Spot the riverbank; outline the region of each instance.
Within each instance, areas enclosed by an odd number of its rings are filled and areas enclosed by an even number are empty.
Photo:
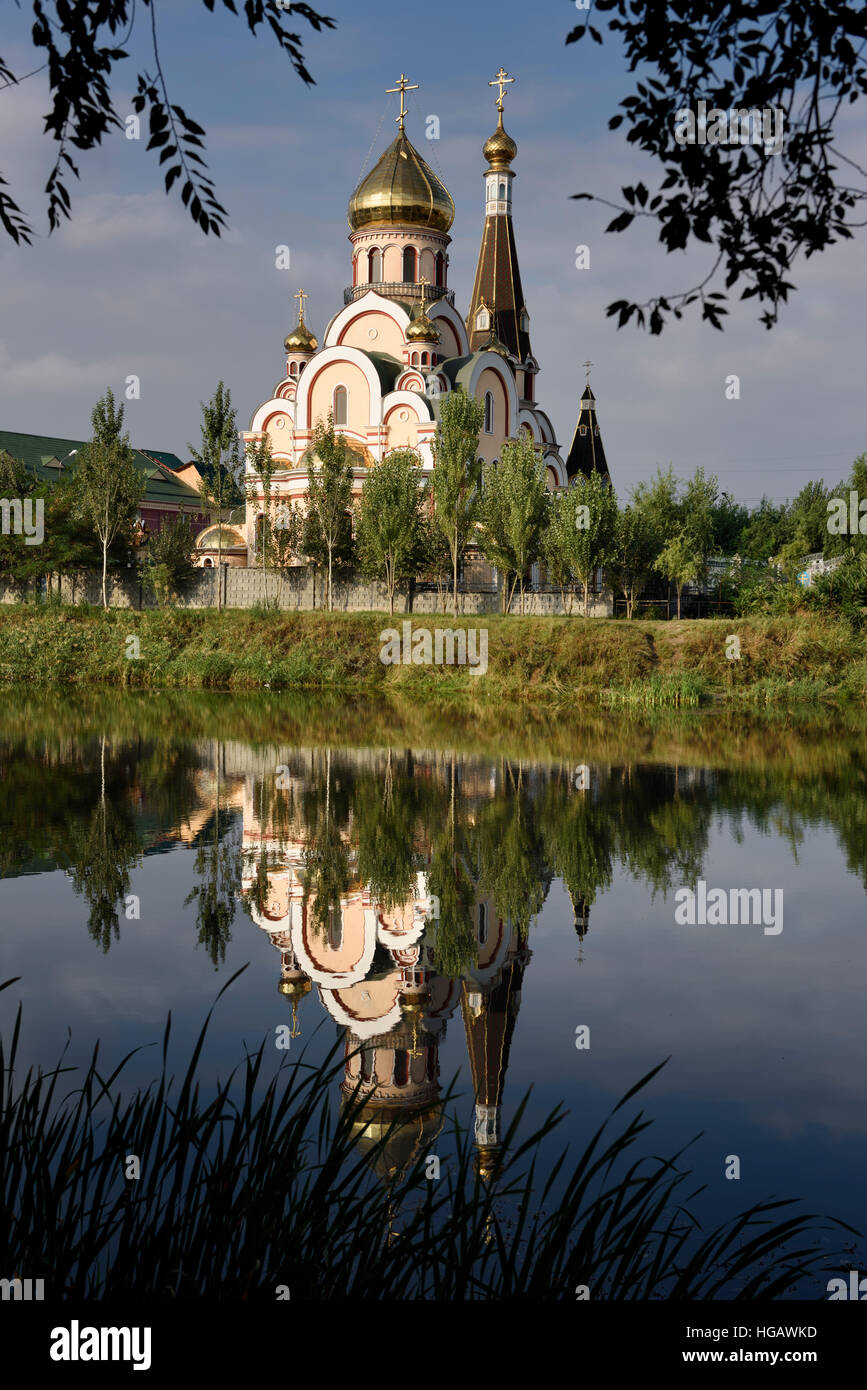
[[[381,659],[388,628],[403,636],[403,619],[384,614],[150,611],[11,606],[0,609],[0,686],[116,686],[135,689],[252,690],[340,690],[487,706],[504,698],[543,705],[624,709],[692,707],[718,702],[757,708],[812,703],[863,705],[867,699],[867,637],[844,621],[811,614],[782,617],[660,622],[508,617],[412,619],[412,630],[485,630],[488,639],[468,641],[469,657],[488,656],[478,671],[468,664],[388,664]]]

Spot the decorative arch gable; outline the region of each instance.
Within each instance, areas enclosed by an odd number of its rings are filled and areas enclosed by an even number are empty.
[[[466,356],[470,353],[469,341],[464,323],[460,315],[446,299],[439,299],[428,310],[429,317],[442,329],[444,321],[448,326],[441,345],[441,356],[448,357],[453,355],[460,356]],[[448,336],[450,332],[458,349],[454,352],[449,351],[451,340]]]
[[[360,298],[342,309],[331,321],[326,330],[322,351],[338,346],[346,330],[354,320],[370,313],[381,314],[393,320],[403,336],[410,322],[409,314],[396,303],[371,290]],[[321,353],[312,359],[311,365],[316,362]]]
[[[314,357],[299,382],[296,404],[296,426],[299,430],[312,428],[311,411],[311,397],[315,391],[317,382],[321,381],[324,373],[334,377],[329,388],[329,398],[334,387],[341,384],[347,387],[350,395],[350,421],[357,417],[352,401],[352,377],[360,385],[359,372],[366,382],[369,405],[365,425],[374,426],[379,424],[381,401],[381,389],[378,375],[372,363],[365,353],[355,348],[334,346],[323,350]],[[339,373],[331,371],[336,365],[345,369]]]

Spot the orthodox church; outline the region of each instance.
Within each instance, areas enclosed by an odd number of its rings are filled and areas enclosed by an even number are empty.
[[[241,437],[246,445],[268,436],[277,469],[271,491],[281,505],[304,499],[308,479],[304,459],[316,423],[330,415],[357,455],[353,492],[360,493],[367,469],[399,446],[418,451],[424,475],[433,470],[432,444],[442,399],[460,387],[485,406],[479,453],[486,462],[496,461],[506,440],[529,432],[545,463],[550,490],[565,488],[578,473],[608,473],[588,377],[571,448],[564,460],[548,415],[537,402],[536,379],[540,367],[531,347],[531,320],[522,287],[512,215],[517,145],[503,125],[504,93],[513,79],[501,68],[491,85],[497,88],[497,128],[483,146],[485,203],[482,239],[467,318],[457,310],[449,283],[449,245],[455,210],[451,194],[407,137],[405,92],[418,89],[402,75],[393,93],[399,94],[398,135],[353,193],[348,208],[352,262],[351,282],[319,345],[305,320],[305,293],[299,289],[298,323],[285,338],[285,373]],[[263,500],[248,500],[242,538],[252,559]],[[248,462],[248,484],[256,478]]]

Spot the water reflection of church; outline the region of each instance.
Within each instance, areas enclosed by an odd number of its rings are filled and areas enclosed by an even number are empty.
[[[291,1003],[293,1036],[300,1034],[300,1003],[313,989],[345,1038],[344,1102],[357,1091],[363,1105],[356,1119],[360,1150],[371,1149],[393,1128],[374,1165],[383,1178],[401,1171],[435,1138],[442,1124],[439,1054],[449,1019],[461,1013],[475,1094],[475,1140],[479,1172],[486,1177],[494,1167],[501,1143],[501,1112],[511,1041],[520,1005],[522,979],[531,952],[510,921],[501,919],[491,898],[476,892],[471,909],[477,959],[458,979],[434,971],[438,921],[425,870],[417,872],[414,893],[395,910],[385,912],[358,877],[353,878],[324,923],[317,922],[305,893],[307,833],[298,825],[278,836],[268,820],[260,821],[251,787],[244,796],[244,865],[241,889],[249,896],[265,854],[267,884],[255,903],[247,897],[248,912],[280,954],[280,991]],[[355,854],[347,838],[346,849],[351,873],[355,867]]]

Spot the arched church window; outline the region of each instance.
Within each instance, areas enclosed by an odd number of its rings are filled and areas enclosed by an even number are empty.
[[[441,252],[436,255],[435,270],[436,285],[441,288],[445,283],[444,275],[445,267],[445,261],[444,254]]]
[[[476,329],[480,331],[486,331],[490,326],[490,317],[489,312],[486,307],[481,307],[478,311],[476,317]]]
[[[411,365],[419,365],[420,358],[418,352],[414,352],[411,356]]]
[[[416,257],[417,255],[415,247],[407,246],[403,252],[403,273],[402,277],[404,282],[415,282],[416,278]]]
[[[499,186],[499,200],[506,200],[506,186],[505,182],[501,182]]]
[[[429,354],[426,352],[422,352],[421,357],[421,365],[428,365],[429,359]]]
[[[368,279],[370,283],[382,283],[382,252],[377,248],[372,248],[368,255],[369,269]]]
[[[333,399],[333,417],[335,425],[346,425],[348,421],[348,395],[347,388],[341,385],[335,388]]]
[[[396,1049],[394,1056],[394,1085],[398,1086],[402,1086],[407,1084],[409,1073],[408,1052],[404,1049]]]
[[[587,427],[586,425],[579,426],[579,431],[582,436],[586,435],[587,431]]]
[[[291,362],[289,369],[290,375],[297,377],[298,373],[298,362]]]
[[[484,402],[484,432],[489,434],[493,433],[494,425],[494,404],[492,391],[488,391],[485,395]]]

